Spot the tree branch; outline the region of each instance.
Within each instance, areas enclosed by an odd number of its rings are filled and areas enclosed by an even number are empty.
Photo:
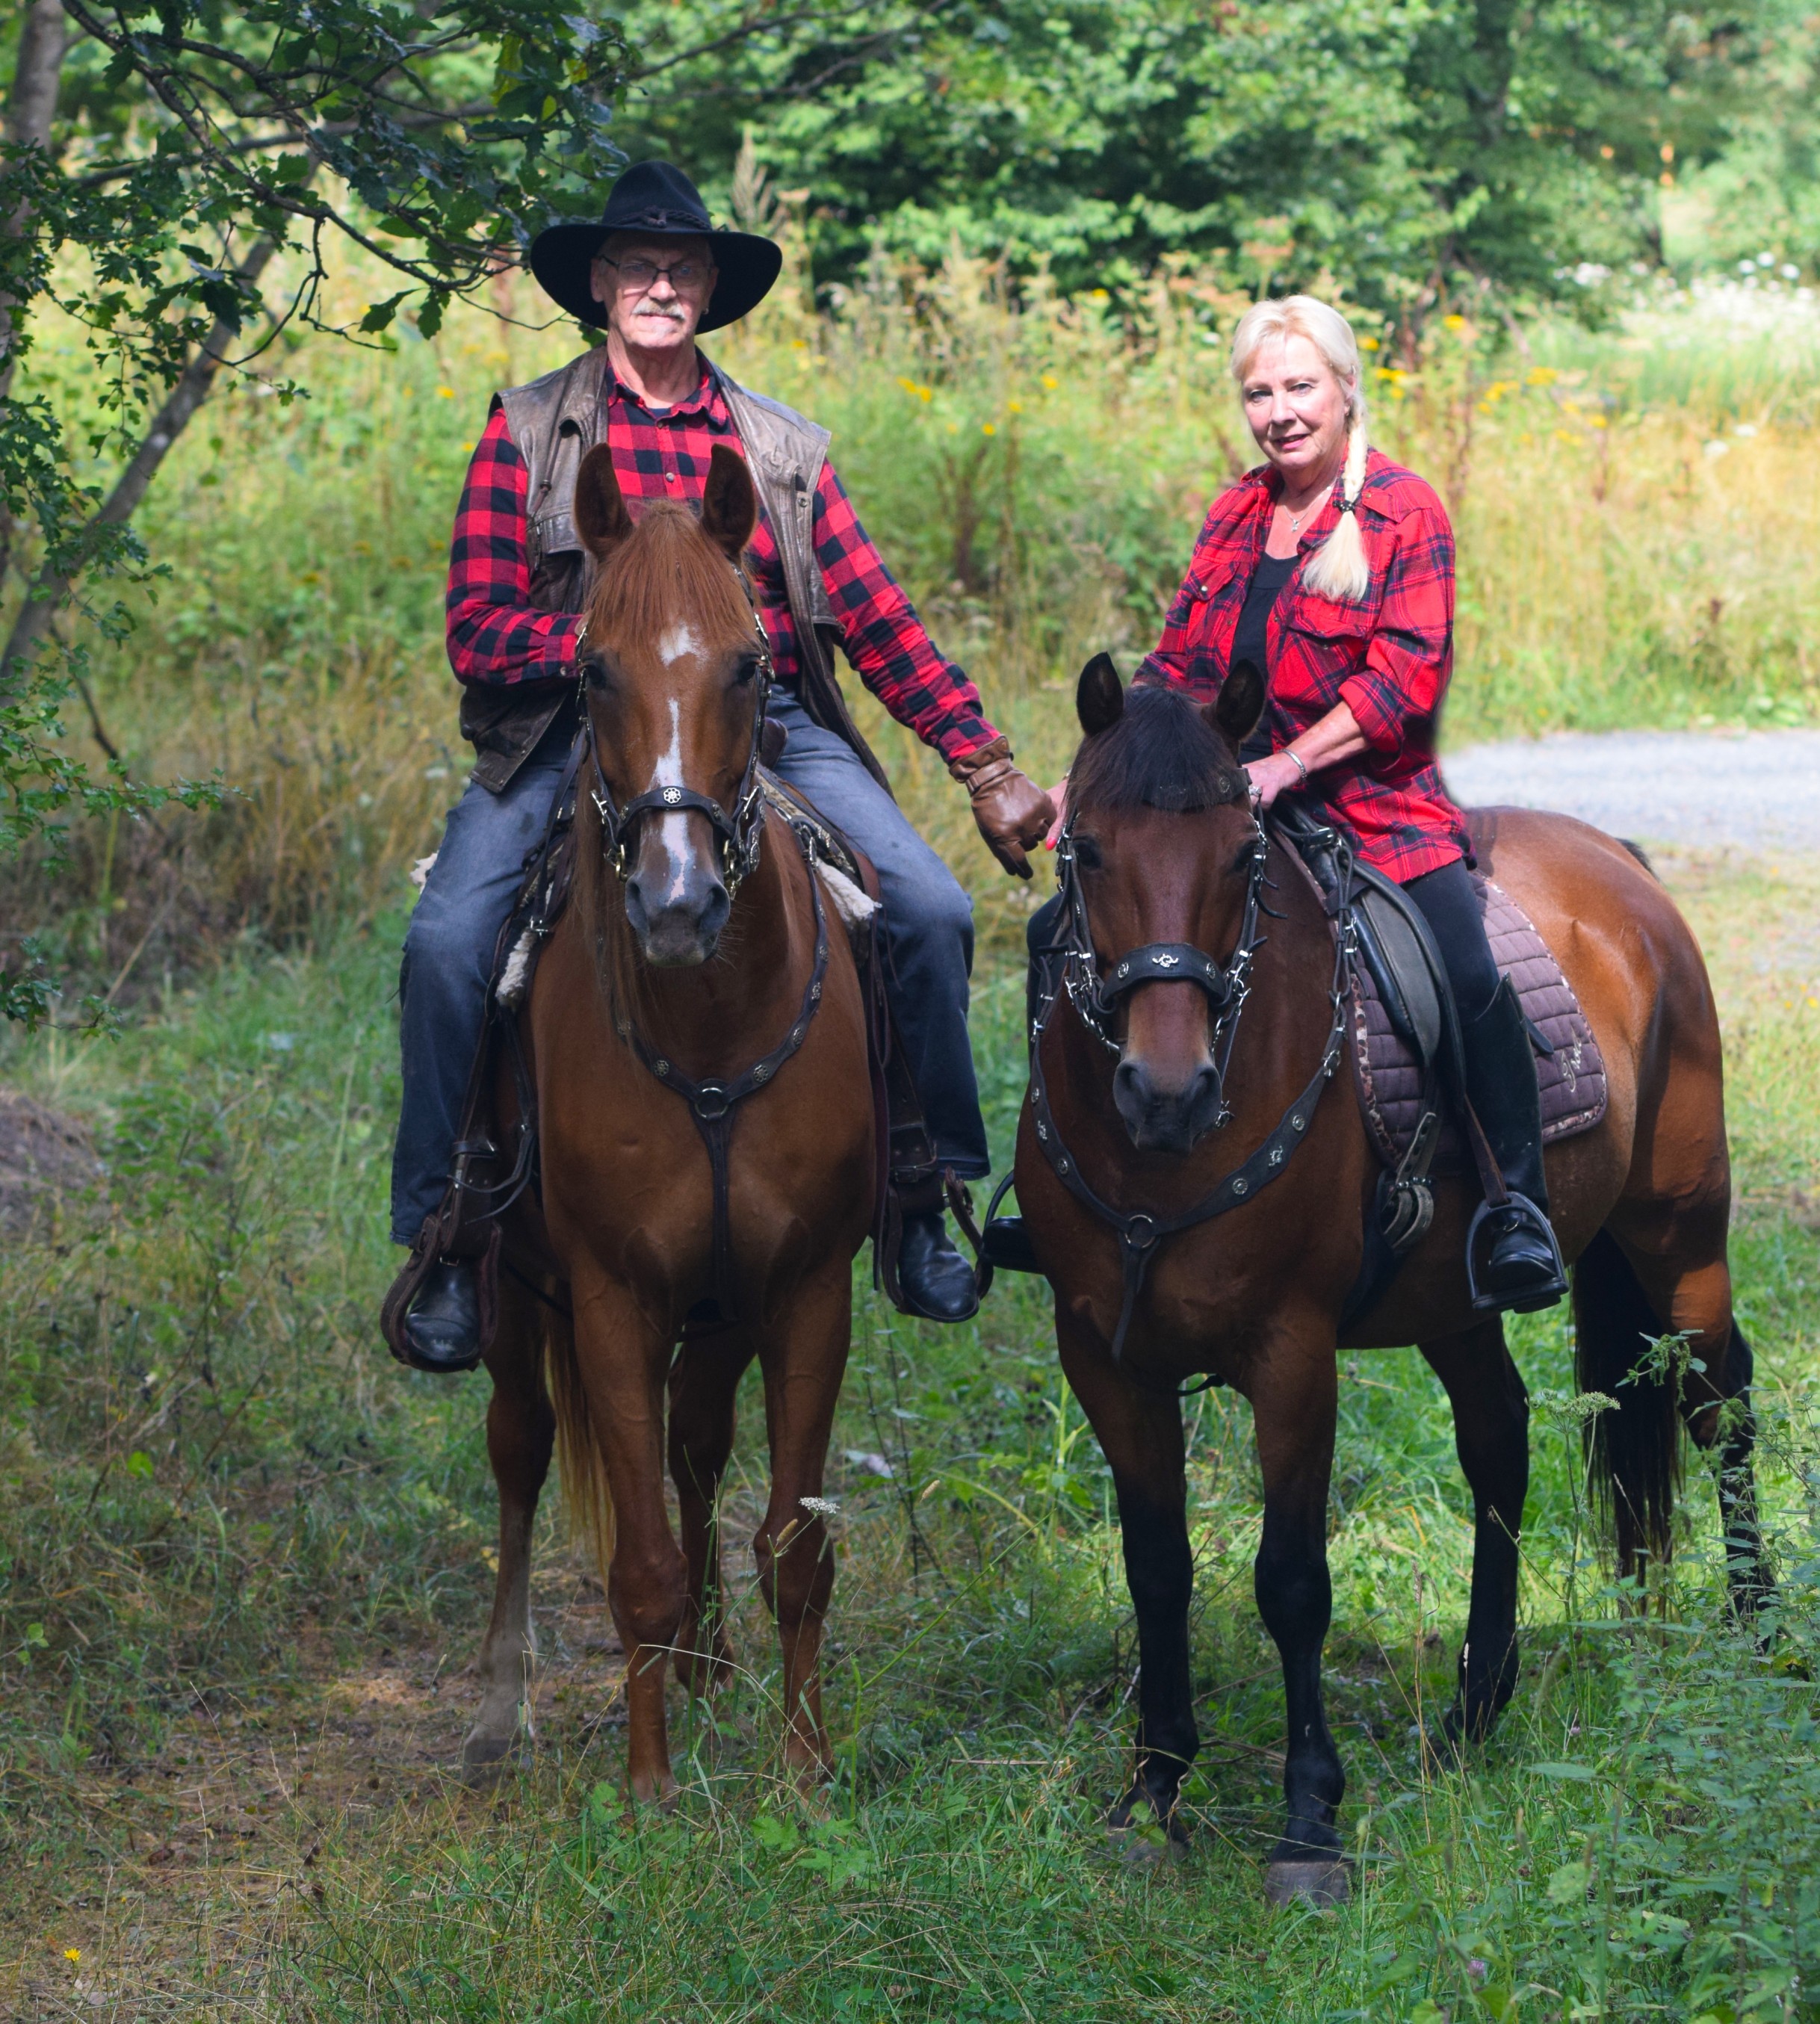
[[[238,333],[237,321],[218,317],[205,340],[191,358],[107,498],[78,538],[80,553],[102,529],[124,525],[138,508],[163,460],[211,390],[228,346]],[[8,676],[18,659],[32,655],[75,581],[76,570],[39,573],[17,617],[0,663],[0,680]],[[237,271],[237,278],[245,286],[255,283],[276,250],[273,240],[262,237]]]

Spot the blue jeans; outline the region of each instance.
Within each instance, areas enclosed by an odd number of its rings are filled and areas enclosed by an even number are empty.
[[[400,987],[403,1095],[393,1168],[392,1238],[408,1246],[440,1202],[447,1182],[498,936],[521,885],[524,859],[543,835],[567,752],[566,739],[553,732],[497,797],[472,782],[449,816],[442,845],[406,933]],[[964,1179],[990,1172],[967,1023],[974,933],[970,898],[843,739],[813,724],[793,695],[777,691],[769,707],[789,734],[778,772],[863,849],[877,865],[886,904],[893,1018],[940,1160]]]

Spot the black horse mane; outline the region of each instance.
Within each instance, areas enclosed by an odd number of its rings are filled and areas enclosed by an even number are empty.
[[[1145,683],[1127,690],[1121,714],[1107,729],[1084,739],[1069,776],[1069,798],[1071,807],[1092,806],[1110,812],[1129,812],[1144,806],[1172,812],[1189,812],[1246,801],[1247,781],[1226,742],[1197,706],[1178,689]]]

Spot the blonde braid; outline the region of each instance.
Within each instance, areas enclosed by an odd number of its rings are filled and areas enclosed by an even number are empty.
[[[1354,392],[1347,453],[1341,481],[1339,519],[1334,530],[1303,572],[1304,585],[1319,595],[1356,602],[1363,600],[1371,585],[1371,572],[1359,524],[1356,507],[1365,478],[1369,444],[1363,393]]]

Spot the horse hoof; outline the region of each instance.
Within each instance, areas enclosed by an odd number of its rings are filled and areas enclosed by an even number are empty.
[[[1185,1847],[1178,1836],[1151,1826],[1142,1827],[1108,1827],[1106,1839],[1108,1853],[1121,1867],[1134,1873],[1152,1874],[1172,1868],[1183,1859]]]
[[[463,1780],[471,1789],[484,1790],[494,1786],[516,1761],[520,1740],[516,1732],[501,1736],[475,1731],[464,1741],[460,1772]]]
[[[1322,1911],[1334,1910],[1348,1903],[1352,1892],[1348,1865],[1342,1858],[1271,1862],[1266,1871],[1266,1901],[1275,1907],[1303,1902]]]

